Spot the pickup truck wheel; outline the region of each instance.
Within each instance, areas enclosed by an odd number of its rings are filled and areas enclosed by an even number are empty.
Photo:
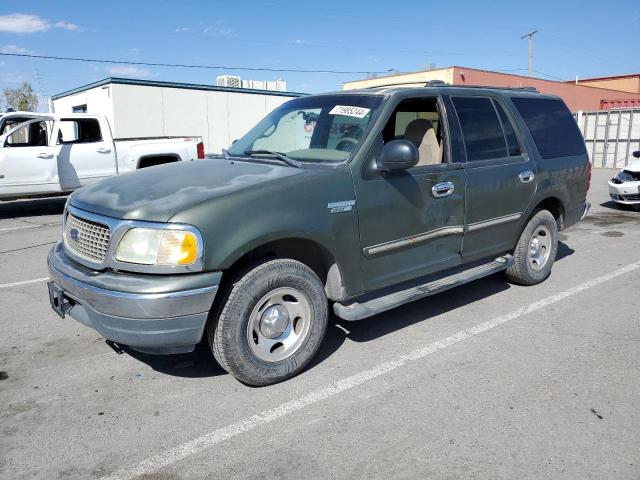
[[[210,345],[216,359],[222,367],[243,383],[253,386],[265,386],[285,380],[299,373],[315,355],[324,337],[328,318],[327,301],[322,283],[315,273],[303,263],[287,259],[281,259],[266,262],[246,272],[229,289],[217,319],[209,323],[208,334]]]
[[[532,217],[522,232],[513,254],[514,264],[505,271],[508,280],[523,285],[535,285],[545,280],[550,274],[557,253],[558,237],[558,232],[556,220],[548,210],[539,210]]]

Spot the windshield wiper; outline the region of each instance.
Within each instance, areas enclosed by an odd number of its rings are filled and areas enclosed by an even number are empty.
[[[292,159],[283,153],[264,149],[259,149],[257,150],[248,150],[243,153],[246,155],[252,155],[256,154],[261,155],[259,154],[269,155],[273,156],[277,158],[288,165],[293,167],[300,168],[300,163],[297,161]]]

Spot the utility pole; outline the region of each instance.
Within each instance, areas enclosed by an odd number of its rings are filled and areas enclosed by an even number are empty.
[[[534,30],[527,33],[521,37],[521,39],[528,38],[528,76],[531,77],[532,73],[532,43],[533,37],[537,32],[537,30]]]

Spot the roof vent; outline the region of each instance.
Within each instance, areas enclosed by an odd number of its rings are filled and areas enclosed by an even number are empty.
[[[434,86],[438,86],[447,85],[447,83],[445,81],[441,80],[430,80],[426,82],[425,86],[431,87]]]

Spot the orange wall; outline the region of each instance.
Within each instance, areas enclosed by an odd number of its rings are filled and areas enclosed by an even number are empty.
[[[640,93],[631,93],[560,82],[494,72],[454,66],[453,85],[486,85],[502,87],[533,87],[541,92],[560,96],[572,112],[580,110],[599,110],[601,100],[630,99],[640,99]]]

